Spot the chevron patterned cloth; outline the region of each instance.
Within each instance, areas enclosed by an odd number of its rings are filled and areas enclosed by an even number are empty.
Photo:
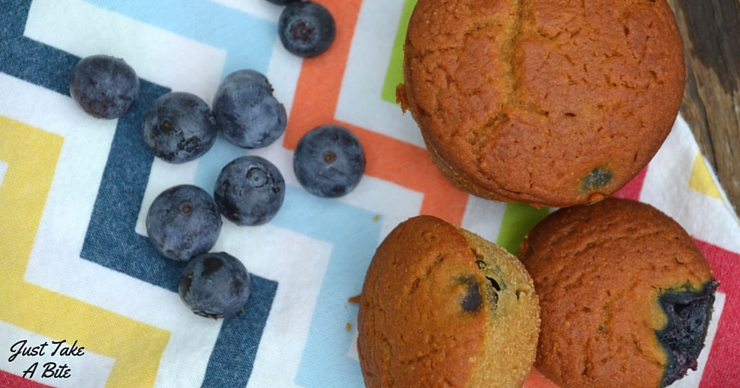
[[[399,222],[419,214],[432,214],[475,232],[515,253],[524,234],[552,210],[488,201],[462,193],[445,180],[431,162],[414,121],[395,104],[394,89],[401,80],[402,41],[414,0],[319,0],[334,14],[338,34],[330,50],[318,57],[304,60],[287,53],[277,37],[277,21],[282,8],[263,0],[0,0],[0,327],[0,387],[293,387],[350,388],[363,386],[356,348],[357,305],[347,300],[360,293],[366,268],[378,244]],[[244,154],[259,155],[273,162],[286,178],[287,192],[282,209],[267,225],[243,228],[226,221],[213,251],[227,251],[241,260],[253,275],[253,292],[243,314],[224,320],[208,320],[192,314],[181,302],[176,288],[183,265],[160,257],[147,239],[144,221],[148,207],[161,190],[187,182],[211,191],[221,167]],[[697,369],[674,387],[740,387],[740,328],[736,319],[740,311],[740,225],[716,178],[700,153],[689,127],[679,116],[669,137],[647,168],[616,195],[649,203],[676,219],[694,238],[713,267],[720,285],[708,337]],[[170,91],[187,91],[210,103],[220,80],[233,71],[247,68],[265,73],[288,112],[288,130],[276,143],[259,150],[240,149],[220,136],[211,150],[196,161],[174,166],[155,158],[141,139],[141,121],[151,101]],[[364,144],[368,162],[365,176],[353,192],[339,199],[318,198],[301,189],[292,170],[292,154],[300,137],[314,126],[337,123],[354,131]],[[141,77],[141,95],[130,112],[118,120],[98,120],[87,115],[69,98],[68,83],[71,70],[82,57],[101,53],[125,59]],[[525,388],[555,387],[533,369]]]

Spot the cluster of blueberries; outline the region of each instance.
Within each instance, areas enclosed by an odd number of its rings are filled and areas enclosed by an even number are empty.
[[[148,210],[146,224],[148,238],[160,254],[166,258],[187,263],[179,281],[179,293],[183,302],[196,314],[217,319],[230,317],[242,310],[250,295],[250,275],[242,262],[225,252],[210,252],[219,237],[223,217],[237,225],[254,226],[265,224],[275,216],[282,205],[285,193],[285,181],[277,167],[264,158],[249,155],[237,158],[226,165],[219,174],[212,195],[198,186],[185,184],[169,188],[158,195]],[[286,130],[287,118],[285,108],[273,95],[273,89],[265,76],[257,71],[246,69],[230,73],[217,88],[212,109],[198,96],[185,92],[171,92],[157,98],[148,109],[142,123],[143,139],[155,156],[169,163],[179,164],[198,159],[213,146],[219,130],[230,143],[247,150],[265,147],[276,141]],[[328,124],[312,129],[301,138],[294,153],[293,166],[298,181],[305,190],[320,197],[335,198],[347,194],[357,186],[365,170],[365,151],[356,135],[343,126]],[[94,55],[83,59],[76,65],[70,78],[70,95],[85,112],[97,118],[114,119],[125,115],[139,96],[139,80],[134,70],[121,59],[105,55]],[[279,24],[281,39],[289,51],[304,57],[315,56],[326,50],[335,36],[334,22],[327,10],[319,4],[300,0],[267,0],[285,6]]]

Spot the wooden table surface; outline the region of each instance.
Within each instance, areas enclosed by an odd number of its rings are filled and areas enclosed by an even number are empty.
[[[717,174],[720,182],[736,212],[740,214],[740,0],[667,0],[674,11],[683,40],[687,64],[687,80],[681,110],[682,117],[689,123],[703,153]]]

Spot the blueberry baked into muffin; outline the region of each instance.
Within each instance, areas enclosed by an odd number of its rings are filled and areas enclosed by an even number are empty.
[[[710,266],[692,239],[678,223],[650,205],[625,199],[610,198],[591,205],[583,205],[557,210],[532,229],[522,243],[519,257],[533,278],[536,292],[540,298],[542,322],[535,367],[547,378],[562,388],[585,387],[664,387],[683,377],[689,369],[696,369],[698,356],[703,347],[711,315],[715,291],[718,286]]]
[[[443,174],[460,188],[477,196],[499,201],[528,203],[537,206],[564,207],[597,201],[620,189],[644,168],[665,140],[677,116],[684,88],[685,70],[682,42],[673,12],[665,0],[596,0],[574,1],[548,0],[418,0],[410,19],[404,49],[404,83],[397,88],[397,98],[404,110],[408,109],[417,123],[432,159]]]
[[[432,216],[417,216],[398,225],[379,246],[368,269],[360,298],[358,321],[358,351],[364,380],[366,387],[520,387],[531,370],[534,360],[539,328],[539,304],[531,279],[520,262],[508,252],[476,235]]]

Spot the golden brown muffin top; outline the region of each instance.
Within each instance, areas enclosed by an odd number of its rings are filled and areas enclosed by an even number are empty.
[[[365,385],[370,387],[472,387],[484,382],[503,387],[521,386],[533,363],[539,326],[539,306],[531,279],[515,257],[475,235],[437,218],[429,216],[417,216],[398,225],[379,246],[367,272],[360,300],[358,349]],[[493,256],[503,258],[492,260]]]
[[[535,367],[546,377],[562,387],[659,387],[668,361],[667,354],[658,342],[655,331],[665,328],[667,318],[658,301],[664,293],[685,290],[699,292],[713,279],[712,270],[695,243],[679,224],[652,206],[631,200],[609,198],[592,205],[583,205],[556,211],[535,227],[524,240],[519,257],[533,278],[542,309],[542,324]]]
[[[676,117],[684,88],[685,67],[681,40],[672,11],[664,0],[595,0],[575,1],[553,0],[419,0],[410,19],[405,47],[405,85],[399,88],[399,100],[412,111],[433,156],[438,155],[461,184],[477,195],[498,199],[561,207],[600,199],[622,187],[648,163],[668,134]]]
[[[361,297],[363,316],[358,317],[359,330],[367,330],[373,340],[385,343],[384,347],[373,346],[358,342],[362,362],[379,364],[363,370],[367,386],[378,387],[444,386],[442,379],[448,379],[451,386],[464,387],[472,365],[468,360],[478,353],[487,315],[468,312],[461,308],[469,287],[467,279],[474,284],[484,280],[464,237],[457,232],[454,226],[427,217],[400,224],[381,244],[375,256],[383,259],[372,261],[367,273]],[[373,375],[367,373],[376,371],[380,373]],[[481,308],[488,308],[484,302]]]

